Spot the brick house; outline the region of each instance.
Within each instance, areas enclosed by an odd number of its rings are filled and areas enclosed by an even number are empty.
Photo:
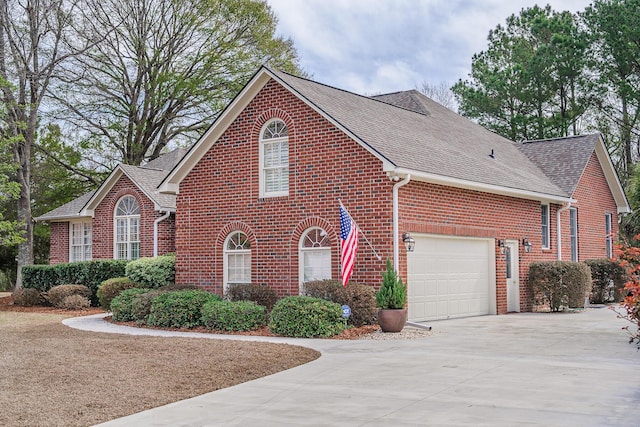
[[[361,236],[352,282],[379,285],[386,257],[393,260],[409,289],[409,319],[415,321],[532,310],[532,298],[527,279],[529,263],[539,260],[603,258],[611,255],[611,243],[617,234],[619,215],[630,211],[628,203],[599,135],[516,144],[488,131],[414,91],[366,97],[262,67],[157,188],[161,193],[176,196],[175,235],[177,282],[196,284],[220,294],[238,282],[269,285],[282,295],[298,294],[305,280],[340,277],[339,202],[343,203],[359,226]],[[415,250],[407,253],[401,239],[408,232],[415,241]]]
[[[86,194],[35,219],[49,222],[51,230],[50,245],[50,264],[97,259],[134,259],[175,252],[175,195],[161,194],[156,189],[158,185],[186,152],[183,148],[159,157],[145,165],[139,167],[122,164],[117,166],[99,188]]]

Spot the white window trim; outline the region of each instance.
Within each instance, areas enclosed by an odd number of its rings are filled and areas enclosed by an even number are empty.
[[[117,215],[118,207],[124,198],[131,197],[137,202],[139,213],[141,208],[139,203],[135,197],[131,195],[125,195],[119,199],[115,206],[113,214],[113,259],[127,259],[129,260],[141,258],[141,240],[142,226],[140,213],[133,215]],[[126,220],[126,234],[127,240],[124,242],[118,242],[117,223],[120,218]],[[138,222],[138,241],[133,241],[130,239],[131,231],[131,220],[137,218]],[[118,258],[118,243],[126,243],[127,247],[127,256],[124,258]],[[132,258],[132,252],[131,247],[132,243],[138,243],[138,258]]]
[[[569,229],[570,235],[570,239],[571,261],[579,261],[579,251],[578,218],[578,212],[577,208],[572,207],[569,211],[570,215]],[[575,215],[575,260],[573,255],[574,255],[573,251],[574,247],[572,236],[572,232],[574,231],[571,226],[571,218],[572,214]]]
[[[287,185],[287,190],[266,192],[265,168],[264,163],[264,146],[267,144],[274,144],[284,142],[286,141],[288,146],[289,136],[264,140],[263,137],[264,131],[270,124],[276,121],[284,123],[283,119],[275,118],[266,122],[261,128],[259,138],[259,197],[262,198],[289,196],[289,185]],[[287,172],[289,169],[289,161],[286,166]]]
[[[551,244],[550,221],[550,208],[549,204],[541,204],[541,245],[542,249],[550,249]],[[542,211],[543,207],[546,207],[547,214],[546,217],[546,224],[542,224]],[[547,234],[547,241],[544,241],[544,234],[542,233],[542,229],[543,225],[546,226]]]
[[[299,265],[299,293],[302,293],[304,284],[304,252],[318,252],[322,251],[329,252],[329,272],[330,276],[326,279],[331,279],[332,268],[331,257],[331,245],[323,247],[307,248],[303,247],[303,243],[308,233],[315,229],[320,230],[326,233],[326,232],[323,228],[314,226],[307,229],[303,232],[300,238],[298,247]]]
[[[228,255],[231,254],[237,255],[240,254],[249,254],[249,280],[242,282],[233,282],[234,284],[241,283],[245,283],[250,284],[252,281],[252,276],[253,272],[251,267],[252,259],[252,252],[251,248],[247,249],[237,250],[229,250],[228,247],[229,240],[237,233],[242,233],[248,240],[248,236],[243,232],[239,230],[236,230],[230,233],[229,233],[224,242],[223,251],[223,293],[226,295],[229,289],[228,260]]]
[[[92,233],[92,221],[91,220],[87,221],[73,221],[69,222],[69,262],[86,261],[92,260],[92,243],[93,238]],[[81,245],[75,245],[73,241],[73,228],[74,224],[82,224],[81,234],[82,232],[83,241]],[[80,246],[82,249],[82,259],[72,259],[73,253],[73,247]],[[85,245],[84,240],[84,235],[87,225],[89,226],[90,230],[90,243]],[[85,247],[91,247],[90,257],[86,257]]]
[[[613,257],[613,234],[612,236],[613,230],[613,215],[610,213],[605,213],[605,233],[606,255],[609,259]]]

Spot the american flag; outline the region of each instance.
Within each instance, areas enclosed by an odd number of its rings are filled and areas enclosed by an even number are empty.
[[[358,247],[358,230],[355,223],[341,203],[340,208],[340,226],[341,248],[341,272],[343,285],[345,287],[352,274]]]

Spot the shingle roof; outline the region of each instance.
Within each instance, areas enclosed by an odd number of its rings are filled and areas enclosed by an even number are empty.
[[[561,197],[568,197],[567,193],[554,184],[514,143],[464,118],[416,91],[402,92],[372,98],[358,95],[278,71],[271,71],[276,77],[325,114],[337,122],[374,152],[398,168],[444,177]],[[402,100],[402,109],[390,103]]]
[[[81,210],[90,198],[94,195],[96,190],[93,190],[73,200],[50,211],[38,217],[34,218],[37,221],[46,221],[60,219],[69,219],[78,218]]]
[[[115,176],[119,176],[119,170],[130,178],[150,199],[157,206],[163,209],[176,209],[176,196],[172,194],[165,194],[157,192],[157,187],[171,170],[181,159],[187,150],[183,149],[177,149],[169,153],[163,155],[143,166],[134,166],[122,164],[118,165],[107,180],[97,189],[81,196],[35,219],[39,221],[66,220],[79,217],[88,204],[99,203],[101,198],[98,193],[109,189],[105,188],[114,183],[109,181]],[[100,200],[91,200],[95,197],[100,198]]]
[[[591,156],[594,152],[600,134],[576,136],[543,140],[526,141],[518,145],[519,149],[532,161],[555,183],[564,191],[571,196],[574,192]]]

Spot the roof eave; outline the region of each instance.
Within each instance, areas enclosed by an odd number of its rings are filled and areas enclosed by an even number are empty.
[[[603,137],[599,135],[595,148],[595,152],[600,164],[617,206],[617,212],[620,214],[627,213],[631,213],[632,211],[621,183],[604,144]]]
[[[393,169],[385,169],[385,172],[391,173],[395,173],[400,176],[411,175],[412,180],[470,190],[519,198],[539,201],[542,203],[572,203],[576,201],[570,197],[554,194],[550,194],[515,188],[501,186],[466,180],[419,171],[402,168],[397,168]]]

